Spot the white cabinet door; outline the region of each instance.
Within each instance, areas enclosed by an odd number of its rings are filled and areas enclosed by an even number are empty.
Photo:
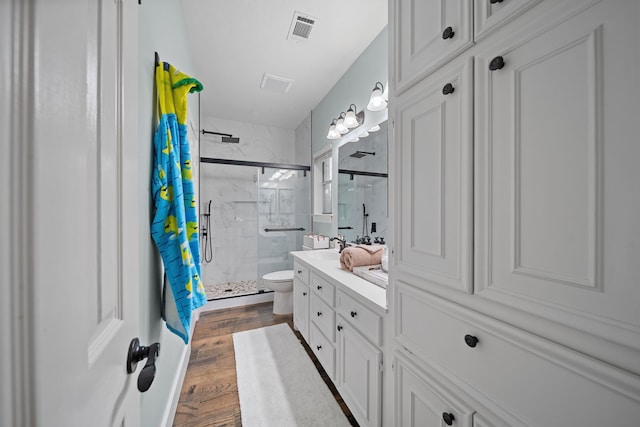
[[[309,330],[309,308],[310,294],[308,286],[305,285],[296,278],[294,278],[294,294],[293,305],[294,303],[293,311],[294,325],[299,331],[307,342],[310,343]]]
[[[472,19],[472,0],[396,0],[392,6],[392,21],[393,57],[393,63],[395,67],[392,73],[395,77],[396,89],[398,93],[404,90],[419,79],[454,57],[473,43]]]
[[[543,0],[479,0],[475,3],[474,16],[474,38],[476,42],[488,34],[496,30]]]
[[[462,398],[443,388],[440,382],[422,372],[418,373],[418,368],[401,354],[397,354],[394,360],[395,368],[395,392],[397,404],[394,425],[398,427],[441,427],[449,425],[454,425],[458,427],[472,427],[474,410],[466,404]]]
[[[637,2],[601,2],[554,27],[524,40],[503,42],[490,46],[476,60],[476,202],[476,291],[479,295],[619,344],[615,350],[609,345],[591,345],[536,322],[521,325],[527,329],[542,327],[539,333],[640,374],[640,312],[638,308],[640,267],[640,201],[639,182],[640,88],[638,81],[640,62],[637,46],[640,10]],[[503,68],[490,71],[490,63],[498,57],[503,57]]]
[[[336,385],[345,402],[361,426],[378,427],[381,422],[381,383],[382,351],[362,337],[344,318],[338,316],[337,336],[338,356]]]
[[[396,268],[398,272],[411,274],[419,279],[419,284],[425,279],[468,293],[472,292],[472,206],[473,202],[472,183],[473,151],[472,144],[472,59],[466,59],[447,66],[415,88],[398,98],[395,123],[397,147],[396,168],[398,175],[396,181],[397,219]],[[447,84],[451,87],[453,93],[445,94]]]

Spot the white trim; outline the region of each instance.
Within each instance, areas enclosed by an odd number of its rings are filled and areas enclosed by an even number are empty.
[[[162,419],[161,424],[167,427],[172,427],[173,425],[182,388],[186,374],[190,359],[191,349],[191,344],[183,347],[183,350],[177,367],[178,373],[174,378],[171,388],[171,392],[169,398],[166,400],[171,404],[166,406]],[[193,326],[192,328],[191,335],[193,335]],[[195,326],[195,321],[191,323]]]
[[[31,241],[29,206],[32,195],[29,191],[31,179],[30,168],[25,166],[33,145],[31,137],[33,101],[33,71],[30,66],[34,50],[30,48],[33,38],[33,28],[29,25],[34,14],[34,5],[20,0],[1,2],[0,38],[3,42],[0,51],[1,75],[8,77],[0,83],[0,93],[6,94],[0,104],[0,111],[7,121],[0,132],[0,150],[5,154],[0,162],[0,177],[6,184],[0,190],[0,199],[5,202],[0,210],[1,224],[11,224],[0,240],[0,293],[3,297],[0,303],[0,336],[6,337],[0,344],[0,377],[5,379],[0,387],[0,425],[34,425],[32,364],[34,354],[30,351],[32,337],[31,328],[33,317],[29,302],[32,285],[29,265]]]

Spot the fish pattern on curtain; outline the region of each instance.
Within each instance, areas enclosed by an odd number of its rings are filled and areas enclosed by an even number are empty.
[[[188,93],[200,92],[203,88],[200,82],[178,70],[170,64],[161,62],[156,67],[156,79],[159,121],[154,137],[154,158],[155,164],[152,172],[151,189],[156,211],[151,226],[151,234],[162,258],[165,270],[165,283],[163,303],[163,313],[168,329],[180,336],[187,345],[189,339],[192,311],[205,304],[207,300],[201,278],[198,230],[197,204],[192,178],[192,163],[189,143],[187,136],[187,115]]]

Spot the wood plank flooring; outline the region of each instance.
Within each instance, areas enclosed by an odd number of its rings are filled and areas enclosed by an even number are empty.
[[[233,333],[287,322],[291,328],[293,324],[292,316],[278,316],[272,314],[272,302],[257,304],[202,313],[196,325],[192,340],[191,354],[174,421],[174,427],[234,427],[242,425],[240,412],[235,365],[235,356],[232,337]],[[309,347],[302,339],[299,333],[295,332],[320,373],[353,426],[359,426]]]

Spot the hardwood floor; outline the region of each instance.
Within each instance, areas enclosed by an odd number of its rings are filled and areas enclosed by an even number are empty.
[[[292,315],[282,316],[273,315],[271,302],[202,313],[196,325],[192,340],[191,355],[174,420],[174,427],[242,426],[235,368],[235,356],[232,337],[233,333],[287,322],[291,328],[293,324]],[[311,350],[301,337],[299,333],[295,332],[320,373],[353,426],[357,426],[357,423]]]

